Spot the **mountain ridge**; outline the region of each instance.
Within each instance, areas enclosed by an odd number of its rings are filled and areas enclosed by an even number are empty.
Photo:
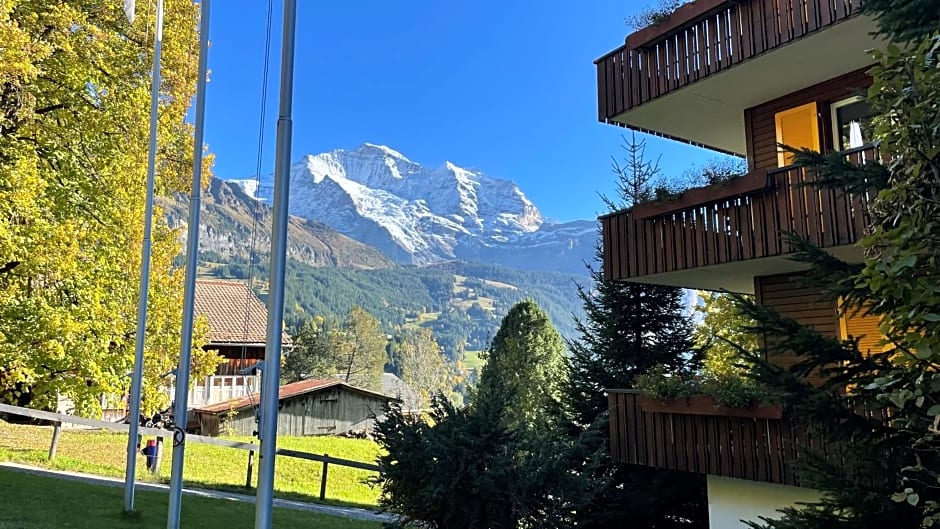
[[[324,153],[305,155],[291,165],[289,210],[292,215],[322,223],[354,239],[379,249],[399,264],[425,265],[457,259],[463,260],[493,262],[516,268],[580,274],[584,272],[583,261],[593,259],[597,230],[595,221],[556,222],[545,218],[513,181],[490,177],[482,172],[462,168],[448,161],[436,167],[424,167],[388,146],[367,143],[351,151],[338,149]],[[250,196],[268,203],[271,199],[273,175],[264,175],[259,186],[254,179],[232,179]]]
[[[256,257],[269,254],[271,242],[271,211],[269,207],[257,203],[238,185],[213,177],[207,190],[203,193],[200,229],[200,254],[205,262],[207,256],[223,261],[231,261],[239,258],[247,259],[252,249]],[[377,269],[395,267],[395,263],[380,251],[344,235],[321,223],[297,217],[290,217],[288,226],[287,251],[288,256],[311,266],[333,266],[342,268]],[[159,200],[170,227],[181,228],[181,237],[185,240],[186,224],[188,220],[188,197],[181,197],[177,201]]]

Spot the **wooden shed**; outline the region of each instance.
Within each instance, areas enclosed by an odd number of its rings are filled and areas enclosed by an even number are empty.
[[[351,432],[372,431],[376,416],[381,417],[385,403],[396,399],[376,392],[356,387],[334,379],[300,381],[282,386],[279,390],[278,435],[295,436],[322,435],[337,435]],[[249,436],[258,429],[255,417],[260,403],[260,394],[255,393],[236,399],[201,407],[193,410],[201,434],[214,436],[225,434]]]

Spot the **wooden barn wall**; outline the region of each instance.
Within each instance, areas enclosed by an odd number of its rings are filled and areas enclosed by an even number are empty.
[[[775,113],[812,102],[817,102],[820,136],[822,136],[820,144],[823,149],[829,151],[833,150],[833,139],[830,104],[857,94],[867,89],[872,83],[871,77],[865,73],[869,68],[864,68],[787,95],[760,105],[745,110],[744,114],[746,135],[748,133],[747,156],[751,169],[774,168],[778,166],[776,136]]]
[[[774,308],[780,314],[791,318],[827,336],[839,337],[839,320],[836,302],[823,299],[819,288],[802,286],[799,281],[800,274],[782,274],[782,275],[755,277],[755,288],[757,303]],[[788,368],[797,361],[796,354],[778,354],[768,360],[782,367]]]
[[[337,388],[329,388],[323,391],[308,394],[282,400],[279,405],[278,424],[278,435],[294,436],[331,435],[360,430],[371,430],[375,424],[370,414],[381,415],[384,403],[383,399]],[[255,421],[255,406],[240,411],[216,424],[211,419],[203,418],[202,423],[206,429],[203,433],[207,435],[217,435],[221,433],[250,436],[258,427]]]

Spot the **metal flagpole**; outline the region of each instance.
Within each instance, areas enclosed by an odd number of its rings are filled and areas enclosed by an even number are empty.
[[[143,367],[149,285],[155,168],[155,162],[157,143],[157,122],[159,103],[160,75],[160,64],[162,48],[163,8],[163,0],[157,0],[156,11],[154,50],[152,73],[149,152],[148,159],[144,233],[141,254],[141,265],[137,321],[134,366],[131,383],[129,427],[125,481],[124,510],[128,512],[134,511],[134,494],[143,372]]]
[[[286,254],[292,125],[291,119],[296,19],[296,0],[285,0],[282,42],[279,115],[277,126],[271,254],[271,282],[268,299],[267,341],[262,382],[260,436],[260,465],[256,504],[255,529],[270,529],[272,520],[274,474],[278,410],[279,377],[280,373]]]
[[[133,24],[135,16],[135,0],[124,0],[124,9],[125,15],[129,23]]]
[[[204,127],[205,118],[210,8],[211,0],[201,0],[200,13],[198,73],[197,83],[192,184],[189,207],[189,217],[187,233],[186,271],[179,362],[177,371],[173,417],[174,426],[173,439],[173,451],[167,524],[167,529],[179,528],[184,465],[185,431],[188,415],[188,397],[194,318],[194,308],[200,220]]]

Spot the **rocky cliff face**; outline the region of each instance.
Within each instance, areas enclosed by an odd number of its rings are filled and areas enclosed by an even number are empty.
[[[594,221],[558,223],[545,220],[538,209],[512,181],[498,179],[446,162],[439,167],[427,168],[384,146],[366,144],[352,151],[338,150],[304,157],[291,166],[290,195],[290,213],[297,217],[321,223],[369,246],[374,246],[399,263],[423,265],[456,259],[490,262],[523,269],[583,273],[583,260],[592,260],[597,231]],[[249,195],[267,203],[271,200],[273,176],[265,175],[258,186],[254,179],[234,181]]]
[[[200,234],[200,252],[213,252],[225,259],[233,257],[247,258],[254,238],[254,247],[257,255],[266,255],[270,252],[271,218],[270,207],[253,199],[237,185],[223,180],[213,179],[207,194],[203,195]],[[288,240],[288,256],[314,266],[329,266],[370,269],[394,266],[393,262],[380,251],[342,234],[321,223],[297,217],[290,217]],[[163,201],[162,206],[171,225],[185,227],[188,217],[188,200],[182,199],[178,201]],[[257,223],[253,218],[257,211]]]

